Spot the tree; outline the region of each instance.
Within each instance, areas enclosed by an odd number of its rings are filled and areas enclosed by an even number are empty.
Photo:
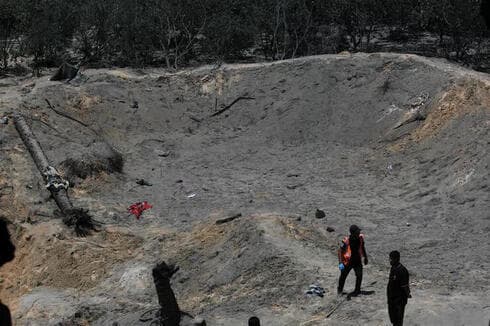
[[[314,1],[298,0],[270,0],[263,2],[263,6],[260,11],[259,20],[259,24],[261,31],[261,43],[265,56],[273,60],[289,58],[293,58],[299,55],[303,55],[310,54],[310,46],[314,28],[313,23]]]
[[[143,0],[117,0],[114,10],[115,20],[113,26],[113,40],[112,45],[118,56],[117,63],[121,65],[137,65],[139,66],[151,63],[153,59],[153,54],[154,48],[152,40],[153,38],[152,33],[153,29],[152,22],[147,18],[152,16],[154,9],[149,1]]]
[[[80,19],[80,23],[75,34],[76,43],[75,48],[82,56],[83,62],[90,63],[94,63],[102,61],[112,54],[111,51],[114,41],[112,37],[113,33],[112,27],[116,23],[114,15],[115,4],[115,0],[106,0],[102,1],[96,0],[85,0],[80,3],[78,12]]]
[[[488,30],[489,29],[490,31],[490,0],[483,0],[481,1],[480,12],[481,15],[484,19]]]
[[[164,1],[158,0],[148,0],[154,10],[151,19],[155,46],[162,52],[167,68],[178,68],[180,63],[193,49],[203,35],[207,20],[207,13],[203,3],[199,1],[185,0],[168,0]]]
[[[11,58],[14,47],[18,42],[18,39],[20,35],[20,21],[19,16],[20,12],[18,2],[14,0],[2,0],[0,3],[0,56],[1,64],[0,69],[4,70],[8,68],[9,60]]]
[[[373,34],[377,26],[382,23],[384,8],[384,0],[337,0],[332,3],[340,9],[339,15],[336,20],[338,24],[344,27],[349,37],[352,50],[356,51],[360,49],[368,49]]]
[[[25,31],[24,45],[28,54],[33,56],[33,66],[36,73],[41,66],[54,66],[59,64],[71,43],[74,30],[78,25],[78,19],[77,10],[78,2],[74,0],[44,0],[40,1],[32,0],[22,0],[23,20]]]
[[[466,55],[470,47],[478,47],[485,33],[484,23],[482,18],[479,14],[480,0],[424,0],[423,4],[424,12],[429,13],[427,28],[430,31],[436,32],[439,36],[439,45],[445,51],[445,55],[449,57],[451,53],[455,53],[457,59],[463,59]]]
[[[216,57],[223,58],[232,58],[234,59],[242,57],[243,51],[254,46],[255,42],[255,38],[259,31],[256,21],[259,0],[249,0],[251,1],[237,0],[224,1],[220,0],[205,0],[208,16],[207,23],[203,34],[208,38],[205,49],[208,53]]]

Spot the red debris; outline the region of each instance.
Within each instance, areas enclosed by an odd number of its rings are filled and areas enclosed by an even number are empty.
[[[128,209],[128,210],[131,214],[135,215],[137,219],[141,219],[140,218],[143,212],[144,211],[148,209],[152,208],[152,204],[151,206],[147,201],[142,201],[144,202],[138,202],[131,205]]]

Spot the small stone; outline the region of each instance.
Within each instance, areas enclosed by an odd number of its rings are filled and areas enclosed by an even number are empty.
[[[157,151],[157,155],[160,157],[167,157],[172,153],[169,151]]]
[[[135,182],[139,185],[144,186],[151,186],[153,185],[144,179],[139,179]]]
[[[333,232],[336,230],[334,228],[329,226],[329,228],[328,226],[326,230],[329,232]]]
[[[326,216],[325,212],[323,210],[317,209],[315,213],[315,217],[318,219],[325,218]]]
[[[65,236],[61,233],[58,233],[54,234],[54,237],[60,240],[64,240],[65,238]]]
[[[198,326],[206,326],[206,323],[204,319],[199,317],[195,317],[193,321],[193,325]]]

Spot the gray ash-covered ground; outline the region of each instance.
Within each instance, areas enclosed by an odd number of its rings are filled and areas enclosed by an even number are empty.
[[[0,115],[18,111],[32,119],[32,128],[52,163],[67,173],[74,186],[69,192],[76,206],[88,208],[96,219],[105,223],[104,230],[85,239],[76,238],[54,215],[55,205],[44,188],[41,178],[12,124],[0,126],[1,145],[0,177],[2,214],[11,220],[18,248],[17,259],[1,269],[0,298],[12,308],[18,325],[43,325],[66,321],[95,325],[110,325],[114,320],[131,326],[140,314],[158,304],[150,270],[160,260],[175,262],[181,267],[172,284],[182,309],[205,318],[209,325],[244,325],[250,315],[259,315],[267,325],[383,325],[388,323],[385,294],[390,250],[400,250],[403,262],[411,273],[412,297],[406,311],[407,325],[484,325],[490,320],[489,182],[490,77],[438,61],[410,55],[360,54],[314,57],[276,63],[211,67],[171,74],[158,70],[88,70],[69,83],[51,82],[46,76],[38,79],[6,79],[0,85]],[[371,263],[365,268],[364,289],[375,293],[354,298],[325,318],[335,304],[337,273],[336,245],[352,223],[362,226]],[[131,203],[145,200],[154,206],[139,221],[125,211]],[[313,282],[326,288],[325,298],[305,296],[305,292]],[[58,109],[87,124],[89,129],[50,110],[45,99]],[[215,221],[239,213],[243,216],[229,223],[215,225]],[[244,97],[220,115],[211,116],[240,97]],[[117,152],[125,162],[121,173],[117,171]],[[324,209],[326,218],[315,219],[316,208]],[[350,275],[345,289],[353,288],[354,275]],[[138,179],[145,179],[151,186],[137,185]],[[86,168],[94,170],[91,174],[75,173]],[[336,231],[326,232],[327,225]]]

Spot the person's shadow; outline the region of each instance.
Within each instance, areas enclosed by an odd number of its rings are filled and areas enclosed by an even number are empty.
[[[0,216],[0,267],[6,263],[12,261],[14,258],[15,251],[15,247],[11,241],[9,232],[7,226],[7,222]],[[12,326],[11,316],[9,308],[0,301],[0,325],[5,326]]]
[[[357,293],[355,291],[350,293],[347,296],[347,300],[351,300],[352,297],[356,297],[362,295],[367,295],[367,296],[375,294],[375,291],[361,291]]]

